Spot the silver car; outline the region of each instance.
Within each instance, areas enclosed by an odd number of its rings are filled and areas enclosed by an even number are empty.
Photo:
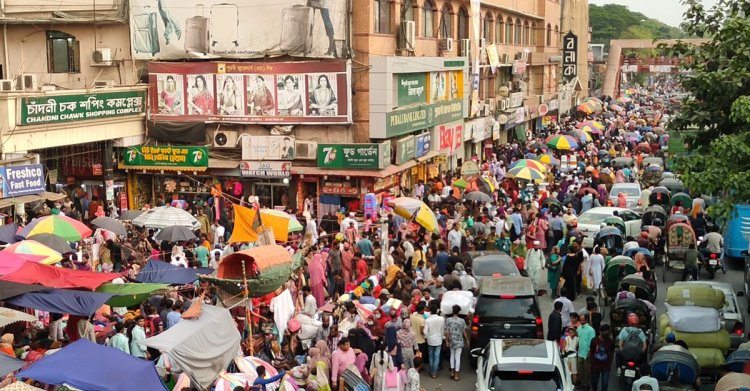
[[[609,198],[613,205],[618,205],[618,193],[624,193],[625,197],[626,197],[627,207],[631,209],[638,207],[638,203],[640,199],[641,192],[641,188],[639,183],[636,182],[632,183],[615,183],[612,187],[609,193]]]

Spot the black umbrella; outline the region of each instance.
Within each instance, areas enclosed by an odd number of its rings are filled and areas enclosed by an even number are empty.
[[[471,192],[465,193],[463,198],[466,200],[471,201],[475,201],[484,203],[485,202],[492,202],[493,198],[487,194],[483,192],[479,191],[473,191]]]
[[[123,211],[119,217],[119,220],[127,221],[131,221],[138,217],[139,216],[145,212],[141,210],[125,210],[127,211]]]
[[[18,241],[16,238],[16,234],[18,231],[18,225],[14,223],[10,223],[12,224],[7,224],[0,226],[0,242],[7,244],[12,244]]]
[[[118,235],[123,236],[127,236],[127,230],[124,224],[117,220],[110,217],[102,216],[95,219],[91,221],[91,224],[95,226],[112,232]]]
[[[28,240],[33,240],[45,245],[62,254],[74,252],[74,251],[66,240],[56,235],[49,233],[40,233],[27,237]]]
[[[163,229],[156,235],[155,239],[170,242],[189,241],[197,238],[196,234],[189,228],[182,226],[170,226]]]

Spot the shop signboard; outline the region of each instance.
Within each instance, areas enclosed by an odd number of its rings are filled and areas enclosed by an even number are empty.
[[[125,148],[123,160],[125,168],[132,167],[136,167],[145,169],[152,168],[157,170],[163,167],[183,168],[187,170],[198,168],[204,169],[208,167],[208,148],[204,146],[148,146],[140,145]]]
[[[423,156],[430,152],[432,147],[431,139],[431,133],[427,132],[429,133],[424,133],[416,136],[416,144],[415,157],[418,158]]]
[[[392,175],[384,178],[380,178],[376,180],[373,186],[374,191],[377,192],[387,189],[399,184],[399,177],[396,175]]]
[[[562,75],[565,80],[569,82],[577,77],[577,65],[578,55],[577,51],[578,47],[578,37],[571,31],[563,36],[563,68]]]
[[[515,92],[510,94],[510,108],[513,108],[518,107],[523,105],[524,96],[524,92]]]
[[[210,122],[252,124],[344,124],[352,122],[351,109],[351,63],[346,61],[326,62],[177,62],[173,63],[150,62],[148,66],[150,88],[154,93],[150,94],[150,118],[156,121],[187,122]]]
[[[434,129],[435,134],[434,137],[437,141],[437,151],[445,154],[446,156],[453,155],[457,143],[460,146],[463,142],[463,138],[462,138],[464,123],[463,121],[456,121],[450,123],[438,125]]]
[[[406,73],[397,75],[397,94],[398,106],[407,106],[417,104],[423,104],[427,103],[427,96],[428,92],[427,85],[427,73]]]
[[[242,152],[242,160],[293,160],[295,157],[295,138],[292,136],[246,136],[241,138]]]
[[[2,182],[0,198],[14,197],[31,194],[38,194],[45,191],[45,183],[44,166],[41,164],[34,164],[32,165],[24,165],[0,167],[0,178]]]
[[[537,109],[538,111],[538,115],[540,116],[544,116],[550,111],[549,106],[548,104],[540,104]]]
[[[88,94],[76,94],[31,96],[18,99],[18,125],[28,125],[45,124],[106,118],[144,114],[146,110],[146,90],[131,90],[129,91],[97,92]]]
[[[400,109],[387,113],[386,118],[386,137],[389,138],[457,120],[463,118],[463,99],[441,102]]]
[[[286,178],[290,177],[291,173],[290,174],[292,163],[290,162],[266,161],[242,161],[240,164],[240,171],[243,176],[247,177],[282,178]]]
[[[321,188],[321,193],[325,194],[336,195],[340,195],[349,196],[358,195],[360,192],[359,188],[352,186],[349,182],[344,183],[340,182],[325,182]]]
[[[397,140],[396,155],[396,164],[401,164],[416,157],[416,140],[415,136],[410,136]]]
[[[377,202],[377,196],[373,193],[366,193],[364,199],[364,212],[365,216],[369,215],[370,216],[376,216],[377,210],[378,209]]]
[[[351,12],[348,1],[316,0],[279,0],[269,1],[247,0],[232,1],[220,0],[182,0],[176,1],[130,0],[128,9],[132,54],[132,58],[138,60],[186,60],[221,58],[266,58],[286,55],[295,57],[318,58],[331,58],[342,57],[351,52],[349,33]],[[55,1],[62,7],[81,8],[70,3]],[[104,2],[112,7],[112,0]]]
[[[318,167],[326,169],[356,169],[377,170],[385,168],[388,164],[384,164],[390,159],[390,141],[378,144],[373,143],[357,144],[318,144],[317,151],[317,163]]]

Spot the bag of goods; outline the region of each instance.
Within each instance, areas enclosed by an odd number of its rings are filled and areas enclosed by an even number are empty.
[[[714,348],[696,348],[690,347],[689,351],[695,356],[700,368],[718,368],[725,364],[725,358],[721,350]]]
[[[673,306],[691,306],[706,307],[718,309],[722,309],[725,301],[724,294],[722,291],[715,289],[709,285],[697,284],[689,285],[675,285],[668,287],[666,295],[666,303]]]
[[[441,302],[441,312],[447,316],[453,315],[453,311],[452,307],[458,304],[461,308],[460,315],[466,315],[473,311],[474,297],[472,293],[468,291],[448,291],[443,294]]]
[[[666,335],[665,331],[667,327],[671,327],[667,314],[661,314],[658,319],[658,325],[659,335]]]
[[[688,333],[676,331],[669,327],[667,327],[661,337],[662,341],[666,339],[666,335],[670,333],[674,334],[677,340],[683,340],[689,348],[715,348],[720,350],[725,354],[731,345],[729,333],[724,328],[716,332],[706,333]]]
[[[711,332],[715,332],[721,329],[721,320],[719,310],[712,308],[693,306],[673,306],[666,304],[669,323],[674,330],[682,332],[698,333]]]
[[[300,329],[299,336],[301,340],[307,340],[315,338],[318,329],[322,324],[322,322],[315,320],[304,314],[300,313],[295,316],[295,318],[299,323],[301,327]]]

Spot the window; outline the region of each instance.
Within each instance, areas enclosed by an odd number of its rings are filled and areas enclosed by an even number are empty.
[[[531,43],[531,29],[530,25],[528,21],[527,20],[524,24],[525,33],[524,36],[524,44],[526,45],[530,45]]]
[[[554,28],[554,46],[559,46],[559,36],[560,38],[559,29],[557,25],[556,25]]]
[[[493,21],[492,20],[492,16],[488,13],[487,13],[484,20],[483,27],[483,38],[484,36],[486,42],[488,43],[492,41],[491,29]]]
[[[513,35],[513,21],[509,16],[506,21],[504,43],[507,44],[512,44],[513,42],[512,33]]]
[[[458,39],[468,39],[469,37],[468,29],[469,23],[467,11],[463,8],[460,8],[458,15]]]
[[[516,19],[514,35],[514,41],[515,45],[520,45],[523,43],[522,38],[522,29],[523,31],[522,23],[520,19]]]
[[[442,38],[453,38],[452,31],[452,24],[451,11],[450,7],[446,4],[442,8],[440,20],[440,33]]]
[[[434,38],[434,15],[435,9],[430,1],[425,1],[423,8],[423,37]]]
[[[74,36],[58,31],[47,31],[48,67],[50,73],[75,73],[80,72],[80,43]]]
[[[495,31],[495,43],[499,44],[503,42],[502,38],[502,34],[504,29],[504,25],[502,16],[498,15],[496,22]]]
[[[546,46],[552,46],[551,36],[552,34],[552,28],[550,24],[547,25],[546,36]]]
[[[532,45],[536,45],[537,39],[536,34],[537,36],[537,26],[536,22],[533,22],[531,25],[531,31],[530,44]]]
[[[415,0],[405,0],[402,4],[402,11],[404,15],[404,20],[409,21],[415,21],[414,14],[414,9],[413,5]]]
[[[383,33],[385,34],[390,33],[390,0],[375,0],[373,5],[374,15],[374,32],[379,33]]]

